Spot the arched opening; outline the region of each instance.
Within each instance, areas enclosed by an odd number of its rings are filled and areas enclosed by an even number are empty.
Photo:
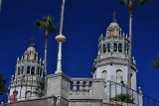
[[[119,44],[118,49],[119,52],[122,52],[122,44]]]
[[[104,78],[106,82],[107,78],[107,71],[105,70],[103,70],[101,74],[101,78]]]
[[[30,66],[28,66],[27,69],[27,74],[30,74]]]
[[[107,45],[108,51],[109,53],[110,51],[110,44]]]
[[[40,78],[42,75],[42,70],[40,70]]]
[[[118,44],[114,43],[114,52],[118,51],[117,50],[117,45]]]
[[[24,73],[24,67],[23,65],[21,69],[22,73],[23,75]]]
[[[29,99],[30,98],[32,94],[31,91],[27,91],[26,94],[26,99]]]
[[[34,60],[34,53],[32,51],[30,54],[30,60]]]
[[[31,75],[34,75],[35,67],[32,67],[31,70]]]
[[[132,72],[130,75],[130,83],[131,89],[134,89],[134,80]]]
[[[104,43],[103,48],[103,53],[107,52],[106,51],[106,45]]]
[[[36,60],[36,53],[34,56],[34,60]]]
[[[117,70],[116,73],[116,81],[117,83],[121,83],[122,80],[123,82],[123,79],[122,70]]]
[[[19,66],[18,69],[18,75],[20,75],[21,71]]]

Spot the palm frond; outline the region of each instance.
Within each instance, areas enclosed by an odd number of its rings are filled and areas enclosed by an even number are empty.
[[[54,21],[53,17],[49,16],[45,17],[42,17],[42,21],[38,20],[36,22],[36,26],[43,30],[43,31],[47,31],[46,30],[50,32],[55,32],[56,30],[56,28],[57,24],[54,24],[53,21]]]
[[[157,56],[156,59],[156,61],[149,62],[151,63],[149,64],[155,68],[155,69],[159,69],[159,56]]]
[[[133,1],[134,5],[139,6],[141,7],[145,5],[145,3],[149,3],[151,1],[149,0],[135,0]]]
[[[111,100],[116,101],[128,103],[134,103],[134,101],[135,99],[130,96],[132,95],[126,94],[117,94],[117,96],[116,94],[114,98],[111,98]]]

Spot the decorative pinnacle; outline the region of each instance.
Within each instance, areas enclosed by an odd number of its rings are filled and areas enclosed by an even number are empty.
[[[117,14],[114,10],[113,17],[114,18],[112,18],[114,22],[117,22],[116,18],[116,14]]]

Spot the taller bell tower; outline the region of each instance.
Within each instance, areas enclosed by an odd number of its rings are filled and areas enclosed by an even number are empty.
[[[128,58],[129,40],[127,34],[125,35],[124,33],[117,22],[114,21],[107,27],[105,36],[104,37],[102,33],[98,41],[98,54],[93,64],[93,78],[104,78],[106,82],[108,81],[112,81],[116,83],[123,84],[125,84],[125,86],[128,86],[128,64],[129,58]],[[136,89],[136,74],[137,70],[136,66],[136,62],[133,57],[132,61],[133,60],[131,64],[131,72],[129,72],[130,76],[129,81],[130,79],[131,85],[131,89],[137,90]],[[109,89],[107,88],[106,87],[105,91],[109,96]]]

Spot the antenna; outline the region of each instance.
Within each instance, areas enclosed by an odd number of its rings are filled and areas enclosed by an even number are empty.
[[[60,25],[60,29],[59,34],[62,35],[63,28],[64,16],[64,10],[65,4],[65,0],[62,1],[61,14]]]

